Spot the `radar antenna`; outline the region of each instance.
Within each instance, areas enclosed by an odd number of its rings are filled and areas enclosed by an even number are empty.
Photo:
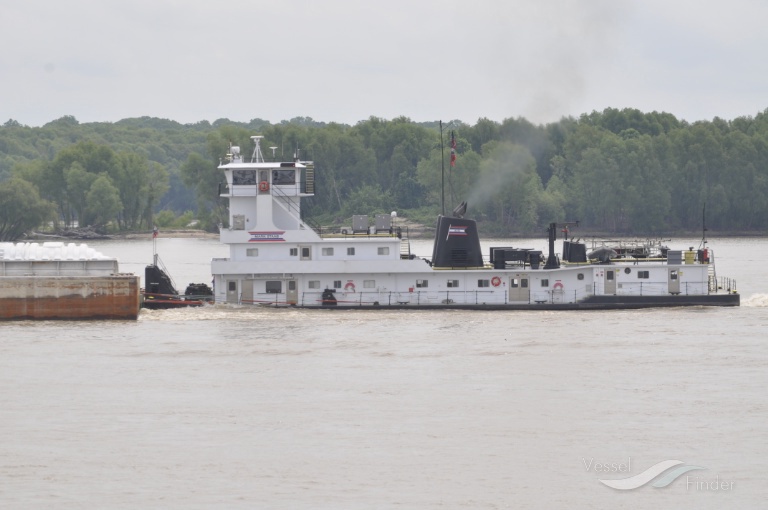
[[[264,162],[264,158],[260,146],[260,141],[265,137],[260,135],[251,136],[251,138],[255,144],[254,150],[251,158],[253,163],[260,163]]]

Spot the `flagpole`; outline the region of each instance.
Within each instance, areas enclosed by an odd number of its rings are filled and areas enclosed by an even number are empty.
[[[440,119],[439,123],[440,129],[441,155],[441,203],[442,215],[445,216],[445,210],[444,203],[445,199],[444,194],[444,158],[443,135],[442,122]]]
[[[157,258],[156,243],[156,239],[158,235],[158,230],[157,226],[154,226],[153,231],[152,246],[153,244],[153,265],[157,267]]]

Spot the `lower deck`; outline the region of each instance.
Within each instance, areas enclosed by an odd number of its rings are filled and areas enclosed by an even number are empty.
[[[417,272],[348,274],[340,273],[222,274],[214,275],[214,293],[216,303],[309,307],[363,307],[476,308],[480,309],[579,308],[617,306],[674,306],[702,304],[738,305],[738,295],[732,282],[718,282],[709,274],[707,265],[673,266],[661,263],[650,265],[596,265],[574,266],[548,270],[527,268],[498,270],[489,268],[452,270],[438,269]]]

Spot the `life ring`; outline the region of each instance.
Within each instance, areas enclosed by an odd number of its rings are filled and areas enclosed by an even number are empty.
[[[494,287],[498,287],[501,283],[501,281],[500,277],[496,276],[494,276],[491,281],[491,282]]]
[[[261,181],[259,184],[259,190],[263,192],[265,192],[269,190],[269,183],[266,181]]]
[[[563,288],[563,284],[559,281],[558,281],[553,285],[553,289],[556,290],[562,290]]]
[[[345,292],[350,292],[348,291],[355,292],[355,286],[354,282],[350,281],[348,282],[347,282],[344,288]]]

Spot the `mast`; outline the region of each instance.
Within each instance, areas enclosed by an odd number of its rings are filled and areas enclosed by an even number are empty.
[[[445,199],[444,194],[444,160],[443,139],[443,135],[442,122],[440,119],[439,124],[440,129],[441,163],[441,205],[442,215],[445,216],[445,207],[444,203]]]
[[[700,249],[702,249],[706,248],[707,241],[706,237],[706,233],[708,230],[706,226],[706,204],[705,202],[703,206],[702,217],[702,239],[700,245]]]

